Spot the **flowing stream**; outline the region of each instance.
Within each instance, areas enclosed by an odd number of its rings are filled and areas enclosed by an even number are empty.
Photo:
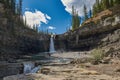
[[[36,73],[40,68],[40,66],[35,67],[35,64],[32,62],[25,62],[23,63],[24,67],[24,74],[31,73]],[[53,34],[52,36],[51,34],[50,42],[50,46],[49,53],[53,53],[56,52],[54,46]]]
[[[32,62],[25,62],[23,63],[24,67],[24,74],[31,73],[36,73],[40,68],[40,66],[35,67],[35,64]]]

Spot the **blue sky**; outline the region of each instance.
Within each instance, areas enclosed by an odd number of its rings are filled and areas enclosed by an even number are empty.
[[[82,9],[83,3],[84,3],[90,8],[92,6],[95,0],[93,0],[93,2],[89,3],[91,2],[88,2],[92,0],[23,0],[23,14],[25,17],[23,18],[26,18],[27,22],[27,24],[31,26],[31,29],[33,25],[35,25],[39,26],[39,30],[44,30],[44,31],[48,29],[50,31],[48,32],[53,32],[58,34],[62,34],[62,33],[66,32],[66,29],[71,27],[71,9],[72,5],[75,5],[76,10],[79,11],[79,16],[83,16]]]

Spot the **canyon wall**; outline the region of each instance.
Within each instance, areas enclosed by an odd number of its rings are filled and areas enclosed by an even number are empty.
[[[56,49],[60,50],[73,51],[82,51],[91,50],[97,48],[102,48],[107,51],[108,51],[112,48],[115,53],[116,51],[116,54],[120,54],[120,24],[120,10],[116,9],[119,7],[120,7],[120,6],[115,6],[115,7],[98,14],[98,15],[90,19],[84,23],[77,29],[73,31],[69,31],[61,35],[57,35],[55,39],[56,39]],[[102,14],[103,16],[100,15]]]
[[[2,3],[0,3],[0,60],[4,60],[9,61],[9,59],[16,59],[20,58],[21,55],[34,54],[41,52],[48,51],[49,41],[49,36],[47,34],[39,33],[34,30],[29,28],[30,27],[25,26],[21,20],[19,20],[19,16],[16,15],[12,13],[11,9],[5,8],[5,5]]]

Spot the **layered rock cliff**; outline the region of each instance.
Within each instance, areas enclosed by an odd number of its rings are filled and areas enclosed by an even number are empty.
[[[35,31],[25,26],[22,22],[17,15],[13,14],[12,13],[11,9],[5,8],[5,5],[2,3],[0,3],[0,60],[6,60],[18,58],[21,56],[19,55],[33,54],[45,51],[49,50],[48,49],[49,38],[48,38],[49,36],[45,34],[38,33]]]
[[[120,24],[120,10],[118,9],[120,6],[119,4],[118,6],[116,6],[110,9],[104,11],[100,13],[94,17],[84,22],[81,27],[73,31],[69,31],[61,35],[57,35],[56,38],[56,49],[60,49],[74,51],[82,51],[91,50],[97,48],[103,48],[106,52],[112,49],[113,52],[116,52],[113,54],[120,54]],[[110,52],[111,54],[113,53],[111,52]]]

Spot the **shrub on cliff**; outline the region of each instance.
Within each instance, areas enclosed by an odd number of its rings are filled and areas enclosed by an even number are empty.
[[[94,64],[98,64],[100,61],[101,60],[104,58],[105,52],[101,49],[97,48],[99,49],[94,49],[91,53],[91,54],[93,57],[93,62],[92,63]]]

